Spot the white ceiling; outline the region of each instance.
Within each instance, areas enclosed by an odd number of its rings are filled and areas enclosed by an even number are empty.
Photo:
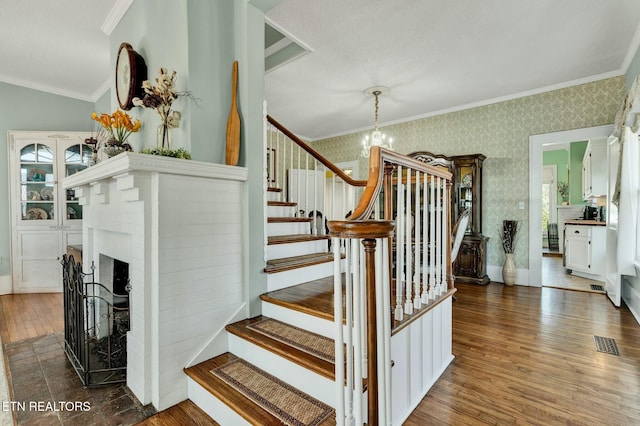
[[[101,30],[101,26],[118,0],[0,0],[0,81],[93,102],[108,89],[112,74],[110,64],[109,37]]]
[[[268,73],[264,78],[269,113],[297,134],[312,140],[371,128],[373,124],[373,100],[362,92],[370,86],[389,86],[392,92],[380,100],[380,124],[402,121],[607,77],[624,74],[640,42],[640,0],[392,0],[284,0],[266,16],[271,24],[312,51]],[[0,0],[0,81],[94,102],[108,88],[112,77],[108,36],[100,29],[119,7],[127,7],[132,0]]]
[[[266,15],[274,26],[310,48],[312,52],[267,74],[265,83],[269,114],[297,134],[313,140],[373,128],[374,102],[362,93],[368,86],[390,86],[391,94],[380,99],[380,123],[390,123],[488,103],[493,101],[623,74],[638,46],[640,15],[640,0],[414,0],[284,0]]]

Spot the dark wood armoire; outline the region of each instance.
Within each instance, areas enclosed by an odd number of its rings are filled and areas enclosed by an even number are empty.
[[[482,234],[482,163],[486,157],[480,154],[449,156],[422,151],[409,154],[409,156],[432,165],[446,167],[451,171],[453,178],[451,201],[451,223],[455,224],[460,214],[465,210],[469,209],[470,219],[457,258],[453,265],[453,273],[457,282],[464,282],[484,285],[489,283],[489,278],[487,274],[487,244],[488,238]]]

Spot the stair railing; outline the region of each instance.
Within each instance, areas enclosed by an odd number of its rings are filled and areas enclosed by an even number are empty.
[[[336,366],[345,365],[344,371],[336,367],[336,424],[391,424],[391,329],[406,324],[426,312],[440,300],[454,293],[450,256],[450,195],[451,173],[443,168],[431,166],[417,160],[377,147],[371,149],[369,179],[353,215],[343,221],[330,221],[328,225],[334,252],[334,303],[336,323]],[[363,408],[359,384],[366,378],[367,387],[367,403]],[[343,255],[346,259],[346,268],[341,267]],[[343,318],[348,327],[343,328]]]
[[[371,148],[368,180],[355,180],[271,117],[266,115],[266,154],[265,175],[267,187],[284,191],[286,201],[298,203],[296,217],[313,217],[310,233],[321,235],[330,233],[334,258],[334,314],[336,330],[335,357],[336,372],[336,420],[338,425],[391,424],[391,333],[425,313],[439,301],[455,293],[450,259],[451,245],[450,200],[451,174],[448,170],[378,147]],[[362,398],[362,384],[366,380],[367,391],[366,407]]]
[[[326,159],[302,140],[267,114],[266,149],[266,179],[268,188],[277,188],[283,191],[285,201],[297,203],[296,217],[312,218],[310,232],[315,235],[327,235],[326,222],[330,220],[339,220],[351,215],[367,181],[354,179],[334,164]]]

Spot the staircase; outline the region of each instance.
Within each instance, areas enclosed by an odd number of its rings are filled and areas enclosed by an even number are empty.
[[[312,218],[296,217],[297,203],[281,201],[281,188],[269,188],[267,198],[267,260],[264,271],[268,274],[268,292],[262,296],[262,316],[227,325],[229,352],[184,370],[189,377],[189,398],[221,425],[253,424],[258,425],[304,424],[336,425],[335,416],[332,408],[335,402],[334,365],[332,357],[323,352],[333,353],[333,256],[328,250],[328,236],[312,234]],[[269,390],[262,394],[230,380],[210,373],[215,368],[241,363],[244,372],[253,371]],[[280,334],[258,329],[260,324],[274,324]],[[290,413],[284,413],[277,407],[284,405],[279,399],[288,399]],[[300,424],[286,417],[292,413],[296,413]],[[299,342],[312,342],[307,347]]]

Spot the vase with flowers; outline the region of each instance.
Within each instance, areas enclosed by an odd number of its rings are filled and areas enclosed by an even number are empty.
[[[139,131],[141,126],[140,120],[133,120],[130,115],[120,110],[118,110],[111,114],[102,113],[98,116],[97,112],[93,112],[92,119],[98,122],[102,127],[98,138],[103,149],[106,155],[110,157],[128,151],[132,151],[131,145],[127,141],[130,135]]]
[[[508,286],[513,286],[515,283],[517,272],[513,256],[516,245],[518,233],[518,221],[514,220],[503,220],[502,227],[500,234],[503,249],[505,253],[505,262],[502,271],[503,283]]]
[[[171,109],[173,103],[178,97],[186,95],[189,96],[189,92],[179,92],[175,89],[176,71],[169,73],[166,68],[160,68],[158,77],[155,80],[156,84],[154,85],[148,80],[143,81],[142,85],[145,95],[141,98],[134,98],[132,103],[136,106],[141,106],[155,109],[160,116],[161,122],[158,127],[156,148],[159,153],[172,151],[172,130],[179,127],[181,116],[179,112]]]

